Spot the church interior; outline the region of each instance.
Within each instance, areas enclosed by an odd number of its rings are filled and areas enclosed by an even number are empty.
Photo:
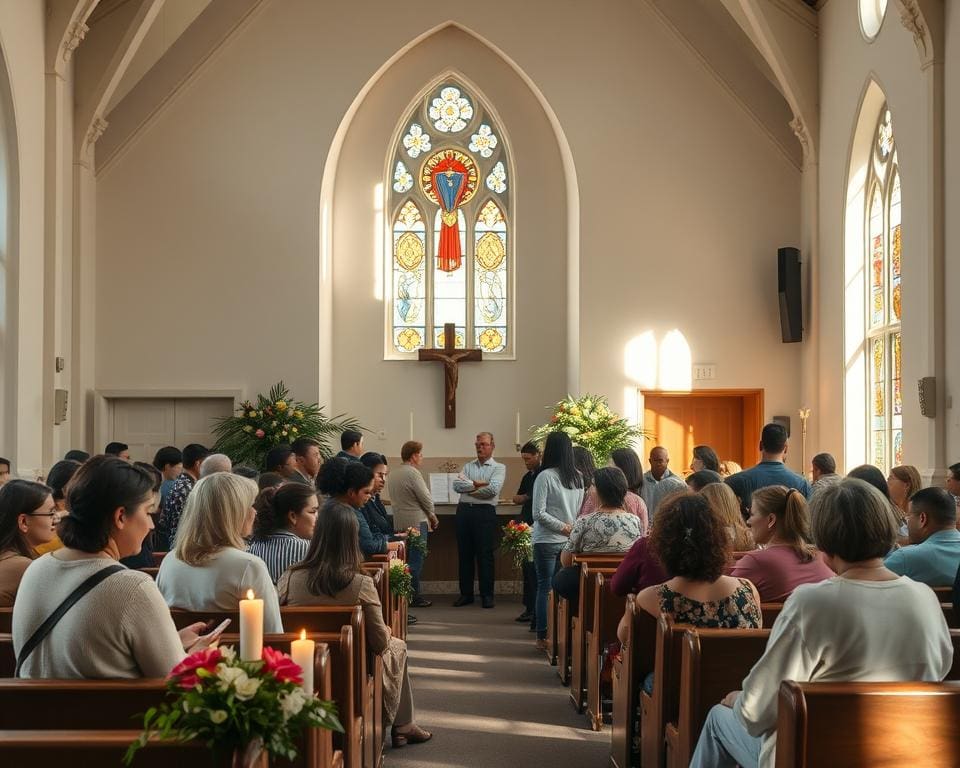
[[[167,638],[152,640],[152,659],[235,643],[250,680],[273,669],[271,646],[303,662],[307,703],[279,722],[297,751],[230,731],[238,694],[208,739],[145,738],[131,765],[210,765],[210,751],[233,764],[445,768],[544,760],[584,767],[960,765],[960,678],[952,659],[960,634],[960,346],[951,341],[960,330],[960,96],[960,7],[955,0],[489,0],[485,3],[288,0],[0,0],[0,749],[17,765],[116,765],[140,729],[129,720],[164,698],[164,676],[137,656],[95,668],[55,651],[56,625],[32,645],[30,636],[76,585],[94,590],[61,620],[97,654],[101,638],[77,614],[128,576],[145,626],[157,605]],[[359,535],[360,591],[335,608],[321,556],[355,510]],[[848,676],[786,657],[812,653],[837,598],[807,584],[846,588],[835,625],[861,640]],[[161,471],[143,531],[120,485],[153,482],[149,467],[127,478],[105,452]],[[237,596],[203,604],[200,571],[228,566],[222,549],[234,551]],[[140,565],[88,588],[80,568],[140,556]],[[684,607],[736,600],[739,620],[698,623]],[[904,614],[867,615],[882,586],[902,588]],[[112,514],[96,547],[81,530],[89,504]],[[920,621],[918,647],[869,639]],[[238,524],[198,520],[203,503],[225,510],[239,498]],[[261,582],[247,582],[257,541],[275,548],[255,563]],[[336,703],[337,729],[313,708],[318,698]],[[888,518],[894,522],[889,547],[869,548]],[[31,582],[52,597],[18,606]],[[61,488],[53,482],[73,451],[79,460]],[[756,559],[786,547],[797,563]],[[311,491],[284,512],[299,479]],[[707,553],[711,525],[730,534]],[[137,630],[103,644],[113,655]],[[806,651],[788,644],[806,630]]]

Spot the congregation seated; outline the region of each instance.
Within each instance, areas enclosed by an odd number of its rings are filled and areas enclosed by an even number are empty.
[[[645,535],[649,526],[649,513],[646,504],[640,495],[643,483],[643,470],[635,451],[631,448],[615,449],[611,455],[614,467],[619,469],[625,476],[627,484],[627,493],[621,506],[626,511],[637,516],[642,522],[641,535]],[[586,490],[581,508],[578,514],[578,519],[591,514],[597,509],[598,501],[595,494],[591,494]]]
[[[183,471],[183,454],[180,449],[174,446],[164,446],[156,451],[152,464],[162,475],[160,507],[157,512],[161,510],[164,501],[171,491],[176,480]]]
[[[730,539],[732,547],[735,552],[741,552],[756,549],[756,544],[750,530],[744,522],[739,503],[734,493],[724,482],[708,483],[699,493],[707,500],[715,514],[719,516],[724,525]]]
[[[253,505],[256,513],[253,529],[253,536],[247,551],[263,560],[267,567],[271,580],[275,584],[286,569],[304,559],[313,534],[319,509],[319,502],[314,487],[301,482],[291,482],[274,488],[267,488],[259,493]]]
[[[54,464],[48,473],[45,482],[51,490],[55,507],[61,519],[68,514],[66,503],[66,487],[82,463],[78,461],[65,459]],[[59,549],[62,545],[59,536],[55,534],[51,540],[40,545],[36,549],[37,554],[41,555]]]
[[[650,536],[650,548],[663,566],[669,579],[663,583],[640,590],[634,604],[656,617],[664,613],[672,614],[675,623],[714,628],[760,628],[762,623],[759,595],[750,580],[723,575],[723,570],[731,556],[731,543],[725,527],[704,497],[698,494],[682,494],[663,500],[654,522]],[[617,633],[622,642],[627,628],[622,620]]]
[[[154,530],[151,530],[144,539],[140,550],[137,554],[121,559],[121,563],[129,568],[138,569],[154,567]],[[142,469],[153,478],[154,483],[153,492],[153,503],[149,510],[152,520],[160,508],[161,488],[163,480],[162,473],[151,464],[144,462],[134,462],[135,465]]]
[[[695,493],[699,492],[704,488],[711,484],[720,483],[724,482],[724,478],[718,472],[708,469],[702,469],[687,476],[686,483],[689,489]]]
[[[0,607],[12,607],[23,576],[28,567],[38,556],[37,547],[50,542],[56,537],[56,526],[59,521],[59,514],[55,507],[50,488],[42,483],[14,478],[0,487]]]
[[[284,484],[287,480],[282,475],[276,472],[266,471],[259,473],[256,481],[258,486],[258,490],[262,491],[267,488],[274,488]]]
[[[666,581],[668,577],[659,561],[651,550],[649,543],[649,537],[642,537],[635,542],[617,568],[611,579],[610,588],[613,593],[621,597],[625,597],[629,594],[635,594],[650,586],[660,584]]]
[[[181,517],[173,548],[163,560],[157,575],[157,585],[169,607],[195,611],[236,611],[249,590],[264,601],[264,632],[269,633],[283,633],[276,589],[263,560],[247,552],[244,539],[251,534],[255,514],[252,505],[257,493],[254,481],[226,472],[218,472],[200,479],[191,491]]]
[[[576,554],[626,553],[643,534],[642,519],[625,508],[625,499],[628,493],[628,480],[618,467],[602,467],[595,472],[592,485],[588,493],[595,498],[595,511],[588,515],[577,519],[560,554],[562,568],[556,572],[553,578],[553,589],[562,597],[574,602],[579,595],[580,577],[580,568],[572,563]]]
[[[404,641],[391,635],[391,629],[384,623],[381,603],[374,581],[362,571],[363,556],[358,546],[358,522],[355,507],[335,499],[329,499],[319,517],[305,559],[292,567],[280,577],[278,586],[282,603],[293,606],[328,605],[359,605],[363,607],[365,632],[367,647],[383,659],[383,721],[392,724],[391,736],[394,747],[427,741],[432,736],[414,723],[414,706],[407,666],[407,647]],[[352,462],[355,466],[367,469],[358,462]]]
[[[690,469],[692,474],[705,469],[721,474],[721,463],[719,457],[712,447],[705,445],[698,445],[693,447]]]
[[[910,543],[906,522],[909,503],[912,496],[923,487],[921,478],[917,468],[910,465],[900,465],[892,468],[887,478],[887,483],[890,499],[894,506],[901,522],[900,534],[897,542],[902,546]]]
[[[319,491],[329,497],[321,510],[320,515],[324,515],[326,507],[335,501],[344,504],[353,509],[357,519],[360,550],[366,559],[398,548],[397,543],[389,541],[390,537],[378,531],[372,531],[366,519],[360,510],[370,499],[373,491],[374,475],[372,470],[358,460],[349,460],[335,456],[324,464],[317,479],[317,484]]]
[[[818,453],[811,460],[812,491],[814,493],[823,488],[838,483],[844,478],[836,472],[836,460],[830,453]]]
[[[173,483],[168,493],[162,495],[162,505],[157,520],[156,543],[159,550],[167,550],[172,547],[182,513],[189,495],[200,476],[201,465],[210,452],[204,445],[194,443],[186,446],[182,452],[182,472]]]
[[[897,520],[888,502],[876,489],[857,479],[848,479],[817,492],[811,503],[813,538],[836,576],[826,581],[798,586],[775,621],[764,654],[744,680],[742,692],[733,692],[711,709],[690,765],[696,768],[739,765],[745,768],[774,764],[779,686],[784,679],[800,682],[939,681],[947,675],[952,665],[953,643],[936,596],[929,588],[884,568],[883,558],[896,540]]]
[[[884,566],[893,572],[934,587],[952,585],[960,560],[960,531],[956,529],[957,519],[956,506],[949,492],[942,488],[931,487],[915,492],[909,501],[906,522],[909,544],[890,553],[884,561]]]
[[[360,510],[372,532],[376,531],[390,537],[395,530],[385,506],[381,500],[380,495],[386,484],[389,472],[386,457],[376,452],[368,452],[361,455],[360,462],[373,471],[374,479],[371,498]]]
[[[753,493],[749,524],[759,549],[747,553],[736,562],[730,572],[730,576],[748,579],[755,585],[763,602],[784,602],[800,584],[815,583],[835,576],[824,562],[815,547],[811,545],[810,520],[806,501],[800,491],[782,486],[770,486]]]
[[[119,559],[136,553],[153,524],[148,511],[153,504],[153,478],[138,467],[116,457],[96,456],[79,468],[68,490],[68,505],[72,513],[59,523],[63,548],[32,561],[24,575],[13,613],[13,647],[22,664],[20,676],[27,678],[132,678],[165,676],[184,656],[184,649],[197,645],[200,623],[177,631],[162,595],[149,575],[120,566]],[[67,611],[28,656],[23,648],[36,631],[79,586],[112,566],[116,567]]]
[[[743,471],[742,466],[737,462],[730,459],[721,461],[720,467],[720,474],[725,478]]]
[[[871,485],[879,491],[889,503],[890,500],[890,493],[887,481],[883,474],[877,467],[868,464],[864,464],[851,469],[847,474],[847,478],[859,479]]]

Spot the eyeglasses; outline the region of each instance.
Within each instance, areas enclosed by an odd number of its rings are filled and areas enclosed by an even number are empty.
[[[61,518],[61,513],[56,511],[55,512],[43,513],[36,512],[32,513],[24,513],[28,516],[48,517],[53,518]]]

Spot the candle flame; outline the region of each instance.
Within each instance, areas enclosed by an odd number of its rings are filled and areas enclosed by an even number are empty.
[[[248,589],[246,594],[246,598],[250,600],[253,600],[255,596],[253,591],[252,589]]]
[[[300,634],[300,638],[301,640],[305,640],[306,638],[306,630],[304,629],[302,629]]]

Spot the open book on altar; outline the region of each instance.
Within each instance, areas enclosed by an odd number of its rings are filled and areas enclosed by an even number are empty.
[[[429,484],[431,496],[435,504],[443,504],[447,503],[456,504],[460,501],[460,495],[454,490],[453,483],[460,477],[460,473],[429,473]]]

